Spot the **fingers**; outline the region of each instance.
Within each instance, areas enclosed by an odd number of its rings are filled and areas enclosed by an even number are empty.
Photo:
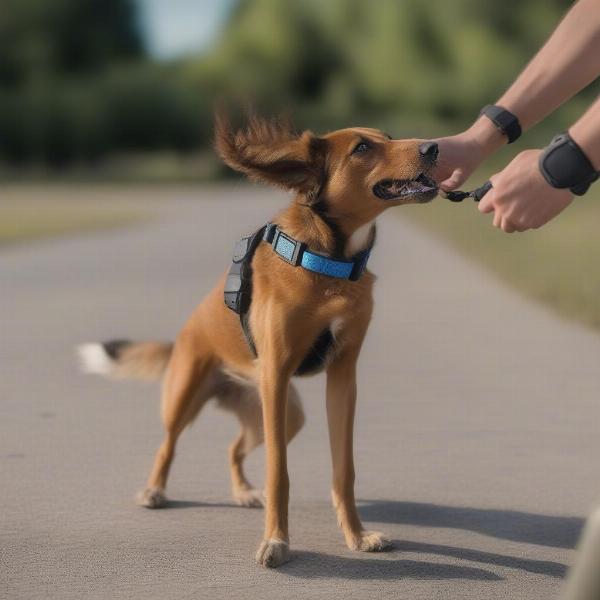
[[[513,224],[508,220],[506,219],[502,219],[501,229],[506,233],[513,233],[517,230]]]
[[[518,224],[513,221],[500,206],[495,206],[497,192],[493,187],[484,197],[480,202],[478,208],[481,213],[494,213],[493,220],[493,226],[507,233],[513,233],[516,231],[522,231]],[[490,180],[493,184],[493,176]]]
[[[540,227],[555,217],[572,202],[573,194],[568,190],[551,188],[539,171],[539,158],[541,150],[529,150],[519,154],[499,173],[490,178],[493,188],[480,202],[479,209],[482,213],[494,212],[493,225],[506,233],[521,232]]]
[[[445,191],[451,191],[457,189],[466,179],[464,172],[460,169],[456,169],[449,178],[445,180],[440,183],[440,187]]]
[[[478,205],[478,210],[484,214],[489,213],[494,211],[494,190],[492,189],[481,199]]]
[[[502,216],[500,212],[495,212],[493,220],[493,226],[500,229],[506,233],[513,233],[519,231],[519,232],[524,230],[516,225],[509,219]]]
[[[497,191],[495,188],[495,182],[497,175],[493,175],[489,180],[492,186],[492,187],[484,196],[480,201],[478,205],[479,211],[484,214],[494,211],[494,203],[496,196]]]
[[[500,212],[496,212],[494,213],[493,222],[493,226],[497,228],[501,228],[502,226],[502,216]]]

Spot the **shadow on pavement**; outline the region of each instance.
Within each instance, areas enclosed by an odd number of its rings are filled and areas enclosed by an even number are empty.
[[[532,573],[546,575],[558,578],[564,578],[567,572],[567,566],[561,563],[529,559],[521,557],[516,557],[482,551],[465,548],[417,542],[394,540],[394,548],[401,551],[417,553],[433,554],[471,561],[517,569]]]
[[[278,570],[290,576],[311,579],[329,579],[333,578],[353,580],[366,580],[370,579],[379,580],[405,579],[438,580],[457,579],[468,580],[498,581],[503,579],[493,572],[478,568],[432,562],[425,562],[401,559],[397,560],[391,559],[376,558],[372,555],[368,555],[363,558],[349,558],[308,551],[292,551],[292,563],[281,566]]]
[[[463,529],[498,538],[518,542],[568,549],[574,548],[578,540],[584,524],[584,519],[577,517],[552,516],[508,510],[444,506],[425,503],[394,501],[365,501],[360,503],[359,510],[361,516],[365,521],[435,527]]]
[[[172,509],[193,508],[197,507],[208,508],[243,508],[233,503],[209,502],[205,502],[189,500],[174,500],[168,499],[166,504],[165,509]]]

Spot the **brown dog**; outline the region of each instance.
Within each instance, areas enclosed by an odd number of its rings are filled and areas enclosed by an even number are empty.
[[[264,440],[266,445],[266,520],[264,538],[255,557],[262,566],[275,567],[289,560],[287,444],[304,424],[303,411],[291,378],[315,351],[315,343],[327,333],[332,343],[321,345],[309,371],[327,370],[326,399],[333,467],[332,500],[348,546],[357,551],[384,551],[391,543],[381,534],[364,530],[356,510],[354,494],[353,430],[356,396],[356,364],[372,313],[374,276],[366,270],[356,281],[316,273],[283,261],[266,241],[260,242],[252,259],[253,293],[248,320],[256,351],[256,356],[244,337],[238,316],[223,304],[225,275],[192,315],[174,344],[117,342],[84,345],[80,348],[86,370],[121,377],[158,377],[165,371],[161,411],[167,435],[159,449],[145,490],[140,494],[139,503],[152,509],[166,505],[164,492],[177,438],[209,399],[215,397],[223,407],[237,414],[242,431],[229,450],[234,500],[243,506],[263,505],[263,497],[244,477],[243,460],[248,453]],[[305,243],[310,250],[327,256],[350,257],[373,244],[376,217],[388,207],[430,201],[437,193],[436,184],[427,177],[437,158],[437,144],[415,140],[394,140],[375,129],[359,128],[339,130],[319,138],[307,131],[297,136],[288,126],[252,117],[246,130],[233,131],[226,118],[216,118],[216,148],[225,163],[249,177],[296,192],[292,203],[273,220],[285,234]]]

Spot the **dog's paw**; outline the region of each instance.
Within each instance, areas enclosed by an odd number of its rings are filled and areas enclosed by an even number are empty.
[[[290,558],[289,543],[279,539],[271,538],[272,539],[263,540],[258,550],[255,558],[259,565],[268,568],[275,568],[289,561]]]
[[[153,509],[166,507],[167,499],[163,490],[159,488],[146,488],[137,495],[136,499],[136,503],[140,506]]]
[[[239,489],[233,490],[233,499],[236,504],[243,507],[260,508],[265,505],[265,498],[262,490],[251,488],[246,489]]]
[[[350,546],[351,549],[364,552],[380,552],[388,550],[392,548],[392,541],[379,532],[364,531],[356,538],[355,538]]]

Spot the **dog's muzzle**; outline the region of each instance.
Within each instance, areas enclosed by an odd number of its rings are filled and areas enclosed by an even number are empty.
[[[385,179],[377,182],[373,188],[373,193],[379,198],[386,201],[407,198],[412,198],[421,203],[428,202],[434,198],[438,192],[437,184],[422,172],[417,178],[408,180],[406,179]]]

